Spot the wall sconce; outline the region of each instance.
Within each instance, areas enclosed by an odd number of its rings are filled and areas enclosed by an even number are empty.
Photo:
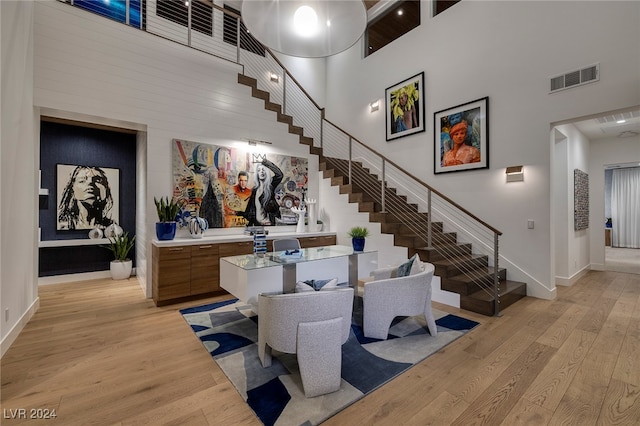
[[[257,146],[258,144],[263,145],[272,145],[272,142],[260,140],[250,139],[247,140],[247,141],[250,146]]]
[[[372,113],[379,110],[379,100],[377,100],[375,101],[370,103],[370,112]]]
[[[270,73],[270,80],[273,82],[278,83],[279,81],[279,75],[274,73]]]
[[[524,179],[524,172],[523,167],[524,166],[521,165],[517,166],[511,166],[506,168],[506,181],[509,182],[523,181]]]

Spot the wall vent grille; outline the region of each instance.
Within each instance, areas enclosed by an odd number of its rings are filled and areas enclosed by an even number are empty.
[[[599,80],[599,64],[595,64],[584,68],[564,73],[550,78],[550,93],[594,82]]]

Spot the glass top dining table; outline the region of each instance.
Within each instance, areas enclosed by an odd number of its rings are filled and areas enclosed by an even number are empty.
[[[231,256],[220,259],[246,270],[250,270],[312,261],[329,259],[375,252],[375,250],[354,251],[352,247],[340,245],[326,246],[300,249],[298,253],[286,254],[291,251],[270,252],[262,254],[252,254]]]

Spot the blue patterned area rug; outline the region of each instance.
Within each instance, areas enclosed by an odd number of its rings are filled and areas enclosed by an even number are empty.
[[[185,309],[180,311],[186,321],[256,415],[266,425],[316,425],[340,411],[469,331],[479,323],[454,315],[433,309],[438,329],[437,337],[433,337],[428,333],[423,317],[397,317],[389,330],[389,340],[383,341],[364,337],[361,325],[361,311],[355,308],[350,338],[342,347],[342,384],[339,391],[314,398],[305,398],[303,391],[295,354],[284,354],[274,351],[272,367],[264,368],[260,364],[257,348],[258,332],[257,325],[258,317],[249,309],[238,309],[237,299]],[[362,306],[361,300],[355,306]]]

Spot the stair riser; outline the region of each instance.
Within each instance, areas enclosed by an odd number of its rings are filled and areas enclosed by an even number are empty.
[[[411,233],[416,229],[426,231],[428,225],[426,221],[416,221],[410,224],[398,222],[394,223],[381,223],[381,231],[385,233],[394,234],[407,235]],[[431,223],[431,228],[433,233],[442,233],[442,222]]]
[[[463,295],[471,295],[481,290],[480,283],[484,287],[493,282],[494,277],[488,273],[483,273],[472,279],[458,280],[450,278],[443,278],[441,282],[441,287],[443,290],[450,291]],[[504,282],[506,279],[506,269],[500,269],[498,275],[500,282]]]
[[[370,213],[375,212],[380,210],[380,206],[376,203],[372,202],[360,202],[362,203],[358,203],[358,211],[361,212],[366,213]]]
[[[435,275],[437,275],[446,278],[450,278],[465,273],[465,271],[472,271],[480,268],[487,267],[488,256],[480,256],[482,257],[471,259],[463,260],[455,264],[449,265],[436,265]]]
[[[370,221],[381,223],[399,223],[397,224],[405,223],[407,218],[410,217],[415,221],[417,217],[422,221],[427,221],[427,217],[428,217],[426,213],[419,213],[412,215],[402,215],[401,217],[394,215],[390,213],[378,213],[370,216]]]
[[[488,301],[475,299],[467,296],[461,296],[460,301],[460,305],[461,309],[479,313],[484,315],[491,316],[495,315],[495,305],[493,300]],[[504,294],[500,296],[499,308],[501,312],[522,298],[526,297],[526,294],[522,294],[521,292],[511,292],[513,293]]]
[[[433,249],[430,250],[421,248],[413,249],[413,252],[409,255],[413,255],[415,252],[419,253],[420,258],[428,262],[432,262],[448,258],[446,253],[454,251],[463,255],[468,255],[472,254],[472,248],[471,244],[458,244],[453,247],[446,247],[439,252],[437,246]]]
[[[369,212],[369,221],[381,223],[382,231],[393,235],[398,244],[409,248],[410,256],[417,252],[423,261],[432,262],[447,260],[447,251],[459,254],[464,253],[471,254],[471,244],[457,244],[457,235],[453,233],[442,233],[442,223],[432,223],[433,236],[432,243],[434,247],[430,249],[425,249],[426,231],[423,239],[414,235],[415,230],[427,229],[427,213],[418,213],[416,204],[406,204],[406,196],[398,195],[393,187],[385,190],[385,206],[402,205],[406,212],[398,216],[380,212],[382,206],[374,202],[372,196],[363,194],[359,187],[371,188],[379,193],[381,189],[381,185],[376,176],[371,174],[361,163],[353,162],[350,169],[347,160],[324,158],[322,148],[313,146],[313,139],[303,135],[303,128],[293,125],[293,117],[283,114],[281,105],[271,102],[269,93],[257,88],[257,79],[238,74],[238,82],[251,88],[252,96],[264,101],[266,110],[276,112],[278,122],[287,124],[289,133],[299,135],[299,143],[309,146],[309,153],[319,156],[319,170],[323,172],[323,177],[331,179],[332,186],[339,186],[340,193],[348,193],[350,203],[357,203],[360,212]],[[451,279],[463,271],[477,267],[486,267],[487,255],[464,261],[457,265],[436,265],[435,275],[442,277],[442,289],[461,293],[461,308],[487,315],[494,315],[494,305],[485,292],[478,292],[478,287],[467,279]],[[498,272],[501,279],[501,289],[503,285],[510,290],[501,294],[500,311],[526,295],[526,284],[506,281],[506,270],[502,269]],[[340,170],[351,170],[353,181],[349,182],[348,173]],[[436,250],[441,245],[441,251]]]

